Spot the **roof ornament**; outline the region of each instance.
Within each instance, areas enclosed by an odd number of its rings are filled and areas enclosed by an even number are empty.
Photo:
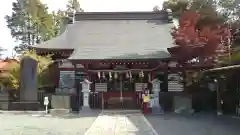
[[[67,17],[69,20],[68,24],[74,24],[75,20],[75,15],[76,11],[72,11],[67,13]]]
[[[168,19],[171,23],[173,19],[173,17],[172,10],[170,9],[166,9],[166,11],[168,15]]]

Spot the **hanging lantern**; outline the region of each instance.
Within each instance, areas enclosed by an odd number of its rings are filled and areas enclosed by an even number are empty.
[[[129,78],[129,75],[127,71],[126,74],[126,78]]]
[[[139,77],[143,78],[144,76],[144,74],[142,70],[140,73],[139,71]]]
[[[149,73],[148,76],[148,81],[151,82],[151,73]]]
[[[114,75],[115,80],[116,79],[118,78],[118,74],[116,72]]]
[[[98,77],[100,80],[101,75],[100,71],[99,73],[98,71]]]
[[[109,72],[109,78],[112,79],[112,74],[113,73]]]
[[[132,74],[130,70],[129,75],[129,77],[132,78]]]
[[[104,71],[102,76],[105,80],[106,77]]]

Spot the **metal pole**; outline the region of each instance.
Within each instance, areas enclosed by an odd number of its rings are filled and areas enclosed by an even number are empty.
[[[45,105],[45,113],[48,114],[48,105]]]

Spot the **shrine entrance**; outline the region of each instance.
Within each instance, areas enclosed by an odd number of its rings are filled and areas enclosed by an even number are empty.
[[[141,97],[142,99],[142,94],[143,90],[147,87],[150,82],[151,78],[152,70],[158,68],[159,63],[155,63],[149,64],[148,62],[142,63],[137,62],[133,62],[111,63],[108,62],[104,63],[96,63],[88,66],[89,68],[89,79],[93,82],[92,86],[91,91],[95,93],[98,93],[100,98],[99,102],[101,103],[100,108],[107,109],[140,109],[142,104]]]
[[[123,73],[118,73],[118,79],[115,79],[109,82],[109,88],[107,92],[105,93],[104,94],[104,99],[106,104],[105,108],[108,109],[137,109],[139,108],[138,97],[138,92],[135,91],[134,84],[133,80],[124,78],[127,75]]]

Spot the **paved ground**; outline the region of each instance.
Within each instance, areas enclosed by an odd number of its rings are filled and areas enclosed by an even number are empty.
[[[234,119],[227,117],[219,117],[211,115],[188,116],[187,116],[172,114],[164,114],[166,115],[155,116],[151,115],[147,116],[146,117],[151,124],[158,133],[160,135],[240,135],[240,119]]]
[[[106,112],[102,112],[98,118],[96,120],[91,127],[85,134],[86,135],[157,135],[157,133],[155,131],[149,124],[146,120],[144,116],[138,111],[122,112],[120,111],[116,112],[112,111],[108,111]]]
[[[173,135],[187,135],[185,134],[194,135],[240,135],[240,119],[232,119],[221,117],[217,117],[208,115],[200,116],[184,116],[171,114],[159,115],[149,115],[145,117],[140,113],[135,111],[133,112],[124,112],[120,111],[116,112],[110,111],[103,111],[97,119],[98,112],[77,115],[75,114],[59,117],[47,115],[44,115],[44,113],[35,114],[31,113],[0,113],[0,135],[106,135]],[[151,124],[153,128],[150,126]]]
[[[97,113],[93,113],[90,115],[84,114],[76,115],[72,115],[61,117],[43,116],[45,115],[39,114],[35,114],[33,115],[32,113],[26,114],[25,114],[4,113],[0,114],[0,135],[84,135],[84,134],[92,124],[97,117],[98,115]]]

